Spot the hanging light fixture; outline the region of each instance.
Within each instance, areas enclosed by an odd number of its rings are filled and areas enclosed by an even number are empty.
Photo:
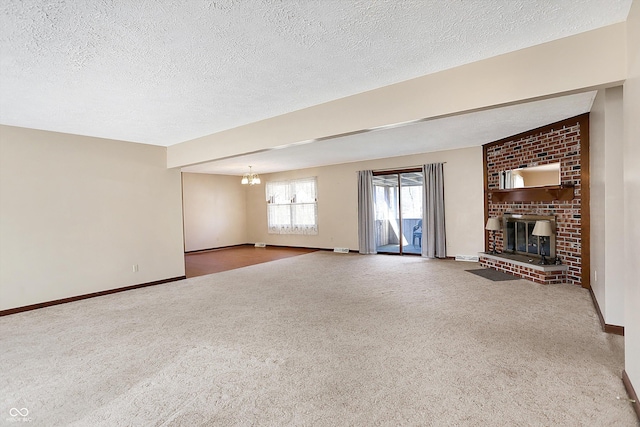
[[[252,166],[249,166],[250,171],[249,172],[244,174],[241,181],[241,184],[246,185],[246,184],[253,185],[260,184],[261,182],[260,178],[258,174],[252,172]]]

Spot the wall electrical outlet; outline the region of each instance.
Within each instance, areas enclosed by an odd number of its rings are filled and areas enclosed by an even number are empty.
[[[134,264],[132,267],[133,272],[137,272],[139,271],[139,267],[138,264]]]
[[[335,247],[334,250],[335,253],[349,253],[349,248],[339,247]]]

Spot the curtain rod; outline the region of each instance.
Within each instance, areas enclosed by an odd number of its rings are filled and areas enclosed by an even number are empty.
[[[422,168],[423,165],[415,165],[417,166],[400,167],[402,168],[392,169],[388,168],[380,169],[372,169],[372,172],[383,172],[387,171],[394,172],[400,172],[404,170],[408,170],[413,169]],[[448,162],[433,162],[436,163],[440,163],[445,164]]]

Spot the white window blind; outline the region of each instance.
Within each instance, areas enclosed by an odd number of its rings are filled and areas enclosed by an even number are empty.
[[[307,178],[289,181],[271,182],[266,182],[266,188],[268,223],[268,234],[318,234],[317,219],[317,186],[316,177]]]

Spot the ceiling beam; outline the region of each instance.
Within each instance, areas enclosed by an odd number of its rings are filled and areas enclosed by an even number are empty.
[[[242,126],[167,147],[167,167],[178,167],[298,144],[312,142],[317,139],[369,129],[375,129],[407,122],[448,116],[495,107],[621,84],[626,77],[625,24],[620,23],[576,35],[384,87]]]

